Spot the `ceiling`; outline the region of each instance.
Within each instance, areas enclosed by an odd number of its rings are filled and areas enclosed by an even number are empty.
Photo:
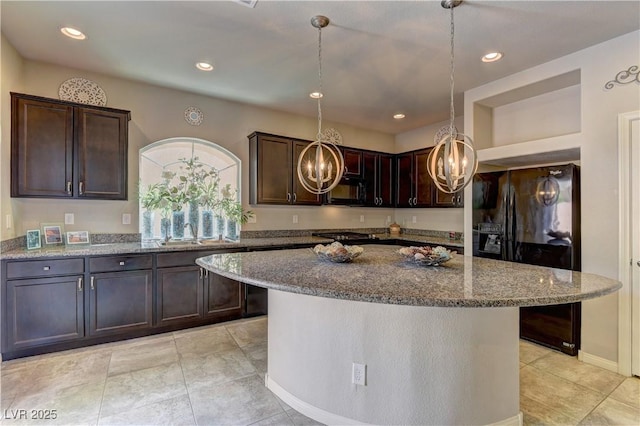
[[[71,1],[11,1],[1,0],[1,31],[24,58],[127,78],[216,97],[309,116],[317,116],[317,104],[307,95],[318,86],[318,34],[310,23],[311,17],[320,14],[331,18],[331,24],[322,31],[323,117],[329,120],[394,134],[449,119],[449,10],[442,8],[439,1],[258,1],[253,9],[232,1]],[[469,89],[640,28],[640,1],[496,1],[466,0],[455,12],[455,95],[457,115],[462,114],[462,93]],[[88,38],[82,42],[66,38],[58,30],[64,26],[73,26],[85,32]],[[504,59],[495,63],[480,62],[481,55],[494,50],[504,52]],[[210,61],[216,68],[211,72],[198,71],[193,65],[199,61]],[[407,114],[404,120],[393,120],[392,115],[399,112]],[[636,64],[638,59],[633,57],[628,65]]]

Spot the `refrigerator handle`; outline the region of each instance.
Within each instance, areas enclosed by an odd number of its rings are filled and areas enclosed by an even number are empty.
[[[517,226],[515,216],[516,209],[515,202],[515,192],[511,192],[510,194],[509,213],[510,217],[509,228],[509,238],[510,242],[509,247],[509,261],[516,261],[516,230]]]
[[[507,248],[509,244],[508,235],[509,237],[508,230],[508,216],[509,212],[508,199],[508,195],[506,192],[503,197],[503,210],[504,214],[503,221],[501,249],[501,254],[502,260],[508,260]]]

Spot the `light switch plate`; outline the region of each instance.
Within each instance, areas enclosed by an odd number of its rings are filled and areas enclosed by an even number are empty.
[[[294,214],[292,219],[294,224],[297,224],[298,222],[298,215],[296,214]]]
[[[125,225],[130,225],[131,223],[131,214],[127,213],[123,213],[122,216],[122,224]]]
[[[74,214],[72,213],[65,213],[65,217],[64,222],[65,224],[70,225],[74,224]]]

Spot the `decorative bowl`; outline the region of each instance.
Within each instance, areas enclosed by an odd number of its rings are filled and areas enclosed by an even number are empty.
[[[359,246],[342,245],[341,243],[337,241],[325,246],[321,244],[316,245],[313,250],[320,259],[338,263],[348,263],[363,253],[364,249]]]
[[[427,266],[438,266],[450,260],[456,252],[448,250],[441,246],[432,247],[428,246],[418,247],[412,246],[410,247],[404,247],[398,250],[398,253],[404,256],[406,260],[410,261],[417,264]]]

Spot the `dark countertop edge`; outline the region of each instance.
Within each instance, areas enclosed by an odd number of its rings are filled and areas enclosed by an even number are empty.
[[[230,249],[267,249],[272,247],[285,248],[294,248],[311,244],[328,244],[334,240],[320,237],[272,237],[270,238],[247,238],[234,242],[229,242],[200,245],[159,246],[155,243],[141,242],[100,244],[77,247],[60,246],[60,248],[29,250],[23,248],[0,254],[0,260],[18,260],[46,258],[55,258],[95,256],[156,253],[196,251],[222,251]],[[463,247],[463,242],[459,240],[449,240],[442,238],[408,234],[403,234],[399,236],[379,235],[378,241],[388,241],[393,240],[410,242],[419,245],[423,244],[436,245],[446,245],[452,247]]]
[[[340,300],[409,306],[464,308],[488,308],[542,306],[578,302],[603,296],[613,293],[623,287],[619,281],[617,286],[607,289],[572,295],[554,297],[495,299],[461,299],[451,298],[447,299],[437,298],[417,298],[405,299],[372,295],[366,295],[350,292],[337,292],[308,287],[300,287],[248,278],[237,274],[215,268],[200,259],[196,259],[196,264],[219,275],[250,285],[297,294],[329,298]]]

